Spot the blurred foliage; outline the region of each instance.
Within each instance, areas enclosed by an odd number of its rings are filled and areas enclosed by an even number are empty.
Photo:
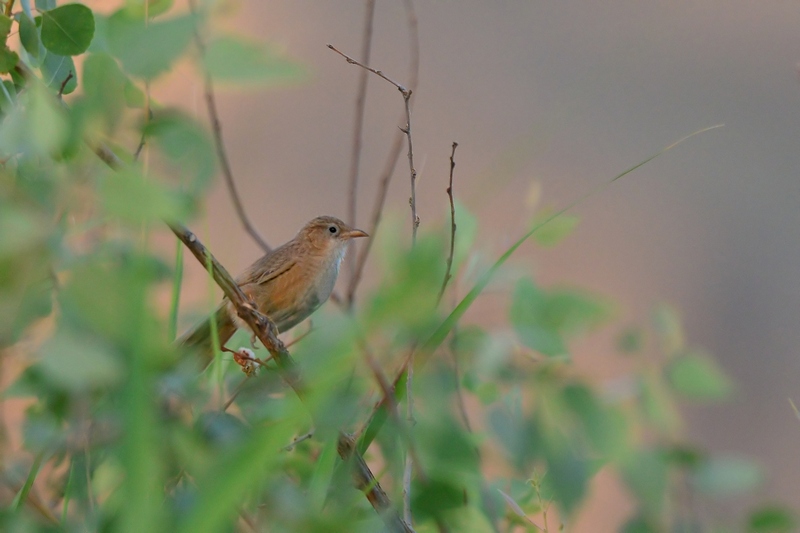
[[[305,69],[269,45],[210,30],[209,13],[223,14],[225,6],[205,1],[197,14],[183,11],[168,0],[129,0],[103,16],[82,5],[30,0],[6,3],[8,16],[0,16],[0,238],[0,354],[3,371],[14,377],[1,399],[25,398],[24,419],[0,433],[0,528],[4,531],[238,531],[379,531],[383,523],[353,484],[335,449],[338,431],[364,431],[360,443],[395,506],[402,505],[405,452],[412,448],[417,462],[410,501],[417,531],[467,531],[559,530],[576,516],[600,471],[611,471],[625,484],[636,507],[623,532],[708,531],[743,524],[749,533],[794,531],[798,518],[784,507],[766,506],[720,520],[697,511],[703,501],[752,494],[765,475],[756,463],[737,455],[714,455],[684,439],[679,403],[724,401],[734,387],[710,355],[686,342],[678,313],[659,306],[649,324],[616,326],[611,301],[578,287],[543,287],[531,275],[512,276],[500,267],[524,238],[486,272],[476,266],[477,220],[459,203],[453,268],[460,287],[474,287],[454,311],[437,298],[444,274],[448,231],[423,233],[413,250],[391,245],[379,283],[353,315],[321,310],[311,335],[293,347],[308,393],[300,402],[272,366],[249,379],[227,358],[207,368],[173,346],[177,296],[168,317],[155,303],[156,292],[179,290],[181,265],[149,248],[147,234],[162,227],[162,219],[184,220],[194,216],[218,169],[210,133],[195,118],[146,98],[146,82],[168,74],[178,60],[193,60],[202,75],[235,87],[261,88],[303,80]],[[619,329],[618,350],[629,369],[624,378],[607,385],[581,375],[572,359],[574,346],[598,329]],[[419,347],[413,382],[414,422],[372,410],[383,394],[363,356],[368,349],[388,379]],[[508,320],[501,326],[462,322],[463,315],[490,281],[508,290]],[[577,226],[578,218],[562,216],[527,234],[543,246],[553,246]],[[118,155],[125,167],[113,172],[94,153],[101,144]],[[149,165],[139,163],[134,154],[140,141],[150,150]],[[191,43],[196,31],[206,44],[206,56],[196,54]],[[396,390],[404,414],[406,375],[400,375]],[[553,213],[542,210],[534,221],[535,229]]]

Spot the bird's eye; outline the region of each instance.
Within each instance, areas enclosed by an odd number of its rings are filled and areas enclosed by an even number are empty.
[[[338,228],[334,225],[330,225],[328,229],[328,230],[330,233],[330,234],[334,235],[338,233]]]

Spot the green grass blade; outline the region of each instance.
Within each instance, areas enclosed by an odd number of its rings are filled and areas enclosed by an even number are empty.
[[[15,496],[11,505],[11,509],[15,511],[19,509],[27,498],[43,461],[44,453],[40,452],[35,457],[28,475],[23,486]]]

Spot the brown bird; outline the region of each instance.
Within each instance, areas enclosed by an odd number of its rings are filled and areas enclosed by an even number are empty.
[[[307,223],[293,239],[263,256],[236,278],[237,283],[246,296],[256,303],[258,310],[272,320],[280,333],[286,332],[316,311],[331,296],[349,241],[354,238],[369,236],[363,231],[352,228],[337,218],[329,216],[320,216]],[[229,301],[225,298],[212,317],[216,322],[220,345],[224,346],[238,328],[246,326],[237,315]],[[199,348],[210,357],[213,352],[211,344],[211,324],[210,319],[197,325],[182,336],[178,342],[182,345]]]

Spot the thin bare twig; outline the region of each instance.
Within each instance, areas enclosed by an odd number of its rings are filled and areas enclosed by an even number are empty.
[[[222,137],[222,127],[217,108],[212,79],[207,69],[203,66],[204,88],[204,96],[211,126],[216,150],[225,182],[238,216],[245,230],[264,252],[270,252],[272,249],[259,233],[248,217],[246,213],[235,184],[232,171]],[[206,56],[206,47],[199,30],[195,24],[195,42],[202,60]],[[196,0],[189,0],[189,7],[192,14],[197,14]]]
[[[73,70],[69,70],[68,74],[61,84],[57,95],[58,99],[62,98],[65,89],[68,83],[74,76]]]
[[[368,72],[362,69],[359,81],[358,91],[355,104],[354,124],[351,153],[347,222],[354,228],[357,224],[357,198],[360,158],[368,82]],[[366,7],[361,57],[362,62],[369,63],[372,41],[375,6],[375,0],[366,0]],[[352,253],[348,258],[347,262],[351,276],[354,272],[356,256]]]
[[[402,95],[404,102],[406,118],[406,123],[405,127],[401,127],[401,131],[406,134],[407,139],[411,186],[411,194],[409,200],[409,204],[411,209],[412,229],[412,244],[416,242],[417,230],[420,222],[416,209],[416,179],[417,175],[413,161],[413,148],[412,137],[410,100],[412,95],[412,91],[387,76],[380,70],[365,65],[342,52],[332,45],[328,43],[329,48],[346,59],[348,63],[358,66],[380,77],[393,85],[399,90]]]
[[[402,149],[403,139],[403,132],[398,132],[389,151],[379,183],[379,188],[375,198],[369,234],[375,235],[381,220],[389,185]],[[408,77],[409,81],[409,90],[414,94],[418,86],[419,72],[419,49],[418,20],[411,0],[403,0],[407,15],[409,35],[410,56]],[[374,239],[368,239],[360,248],[355,270],[349,281],[347,292],[347,307],[352,307],[356,290],[361,278],[365,264],[371,250]]]
[[[411,511],[411,489],[412,473],[414,461],[410,452],[410,445],[409,445],[405,460],[403,480],[403,515],[404,521],[408,524],[413,524],[413,519]],[[413,373],[413,363],[407,365],[408,370],[406,384],[406,394],[407,420],[409,425],[413,426],[414,422],[413,413],[413,397],[412,393]],[[411,353],[408,358],[411,362]]]
[[[455,211],[453,189],[453,178],[455,165],[454,156],[458,143],[453,141],[450,159],[449,185],[446,191],[449,198],[451,218],[450,246],[446,266],[446,271],[441,288],[439,293],[437,302],[441,301],[448,283],[451,278],[451,272],[454,254],[454,245],[456,229]]]
[[[297,445],[306,440],[311,439],[314,435],[314,430],[312,430],[303,435],[297,437],[293,439],[291,443],[283,448],[281,449],[284,451],[292,451]]]

